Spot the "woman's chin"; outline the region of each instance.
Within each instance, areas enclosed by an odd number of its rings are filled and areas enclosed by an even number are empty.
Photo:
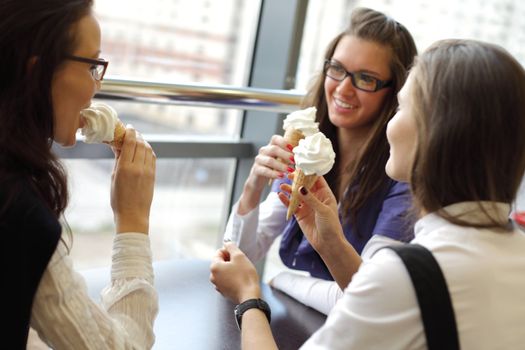
[[[74,139],[65,141],[61,141],[55,140],[55,143],[59,145],[60,147],[65,148],[71,148],[75,146],[76,144],[76,136]]]
[[[406,174],[406,175],[394,166],[393,161],[389,158],[385,166],[385,171],[388,176],[392,179],[401,182],[407,182],[409,181],[408,174]]]

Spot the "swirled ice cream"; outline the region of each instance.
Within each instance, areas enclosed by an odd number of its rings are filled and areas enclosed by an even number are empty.
[[[94,102],[89,107],[81,111],[81,115],[84,120],[84,126],[81,130],[81,134],[85,137],[84,142],[89,143],[106,143],[117,148],[121,148],[125,132],[125,126],[119,119],[116,111],[110,106],[104,103]]]
[[[296,167],[301,169],[306,176],[311,175],[315,175],[320,176],[324,175],[330,171],[335,161],[335,153],[333,149],[331,141],[321,132],[318,132],[299,141],[299,145],[293,149],[295,162],[296,162]]]
[[[317,111],[316,107],[310,107],[305,109],[295,111],[287,115],[283,122],[283,128],[286,132],[292,129],[300,131],[303,135],[303,137],[309,136],[319,131],[318,127],[319,123],[315,121]]]
[[[287,115],[283,122],[283,128],[285,132],[283,136],[287,143],[292,146],[292,148],[297,146],[300,140],[319,131],[318,127],[319,123],[315,122],[317,109],[314,107],[310,107],[305,109],[295,111]],[[272,179],[270,179],[268,184],[272,184]],[[281,160],[281,162],[286,163],[288,162]]]
[[[319,176],[323,176],[331,170],[335,161],[335,153],[333,149],[331,141],[320,131],[299,141],[299,145],[293,149],[294,157],[296,164],[296,168],[292,185],[292,189],[287,214],[287,220],[295,213],[300,202],[299,197],[299,188],[303,186],[308,189],[311,188]]]

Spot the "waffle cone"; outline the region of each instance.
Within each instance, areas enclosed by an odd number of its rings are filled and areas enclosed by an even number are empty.
[[[283,136],[287,143],[291,145],[292,147],[296,147],[301,139],[305,138],[305,136],[302,131],[289,127],[285,132]],[[270,179],[268,185],[272,184],[273,179]],[[285,162],[281,159],[277,159],[280,161],[284,163]]]
[[[294,147],[295,147],[299,144],[299,140],[300,140],[306,137],[305,136],[302,131],[292,128],[288,128],[285,132],[283,136],[286,141]]]
[[[123,144],[126,128],[124,124],[119,120],[118,121],[114,130],[114,136],[113,141],[109,142],[110,143],[108,144],[117,149],[121,149]]]
[[[316,174],[310,175],[305,175],[303,171],[299,168],[296,168],[292,185],[292,191],[290,197],[289,205],[288,207],[286,219],[289,220],[294,213],[297,209],[300,203],[300,198],[299,189],[303,186],[309,190],[314,184],[318,177]]]

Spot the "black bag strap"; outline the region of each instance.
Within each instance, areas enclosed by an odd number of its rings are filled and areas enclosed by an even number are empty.
[[[405,244],[407,245],[390,246],[386,247],[395,251],[404,263],[408,271],[416,292],[417,297],[426,336],[427,346],[429,350],[458,350],[460,349],[455,316],[447,286],[444,276],[437,261],[429,250],[418,244]]]

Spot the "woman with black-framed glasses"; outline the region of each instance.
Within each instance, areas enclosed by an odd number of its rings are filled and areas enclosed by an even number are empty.
[[[367,258],[379,247],[398,241],[409,241],[413,236],[407,212],[411,205],[410,193],[407,185],[390,179],[385,175],[384,167],[390,151],[384,132],[388,121],[394,115],[397,105],[396,95],[405,80],[407,72],[417,52],[413,38],[405,27],[391,18],[374,10],[361,8],[353,11],[348,28],[335,37],[329,45],[319,67],[319,73],[310,87],[302,107],[316,106],[319,128],[331,141],[336,154],[334,167],[325,177],[337,200],[345,236],[350,245],[347,253],[354,264],[344,273],[349,280],[360,265],[363,258]],[[224,237],[238,244],[242,251],[253,261],[262,259],[276,238],[282,236],[279,253],[284,264],[291,269],[306,271],[310,277],[286,271],[273,278],[271,284],[302,302],[326,314],[342,294],[342,288],[336,284],[332,273],[304,235],[294,218],[286,222],[286,208],[281,202],[288,201],[281,188],[287,182],[286,173],[292,171],[294,166],[292,149],[281,135],[274,135],[268,144],[259,150],[239,200],[232,209]],[[269,178],[276,180],[268,197],[259,206],[259,201]]]
[[[103,79],[108,66],[109,62],[105,60],[100,58],[96,59],[89,58],[72,55],[66,55],[65,57],[70,60],[89,64],[91,65],[90,69],[93,77],[96,81],[101,82]]]
[[[414,212],[418,219],[415,225],[415,237],[410,243],[380,250],[363,264],[351,280],[337,280],[346,284],[343,296],[329,314],[324,324],[299,349],[386,349],[393,350],[522,349],[524,344],[525,304],[523,300],[525,261],[525,235],[511,222],[510,217],[525,169],[525,152],[514,152],[525,148],[525,71],[520,63],[501,46],[477,41],[449,39],[435,42],[419,56],[399,94],[399,110],[388,123],[386,133],[391,149],[385,170],[391,178],[410,183],[414,201]],[[326,182],[321,178],[310,190],[302,188],[303,207],[296,214],[302,228],[333,271],[345,269],[345,240],[338,217],[336,200]],[[218,290],[236,303],[261,298],[261,288],[255,267],[233,243],[226,243],[224,248],[218,251],[211,266],[212,280]],[[270,310],[261,301],[246,303],[236,311],[243,313],[241,335],[244,349],[276,349],[269,322]]]
[[[100,27],[92,12],[93,0],[1,0],[0,5],[0,123],[0,229],[2,236],[2,259],[4,287],[0,298],[5,304],[2,314],[4,319],[2,342],[11,349],[26,349],[29,327],[34,328],[42,340],[54,349],[149,349],[154,343],[153,325],[158,309],[157,293],[153,285],[152,259],[149,238],[149,213],[152,201],[155,172],[155,155],[149,144],[132,128],[126,128],[123,146],[116,156],[110,198],[117,233],[113,243],[112,274],[107,287],[102,293],[102,305],[97,304],[89,297],[84,279],[73,269],[69,252],[73,237],[63,215],[68,203],[68,186],[66,170],[51,150],[53,143],[63,147],[75,146],[77,130],[84,126],[81,111],[89,106],[104,76],[109,62],[99,58],[101,41]]]

